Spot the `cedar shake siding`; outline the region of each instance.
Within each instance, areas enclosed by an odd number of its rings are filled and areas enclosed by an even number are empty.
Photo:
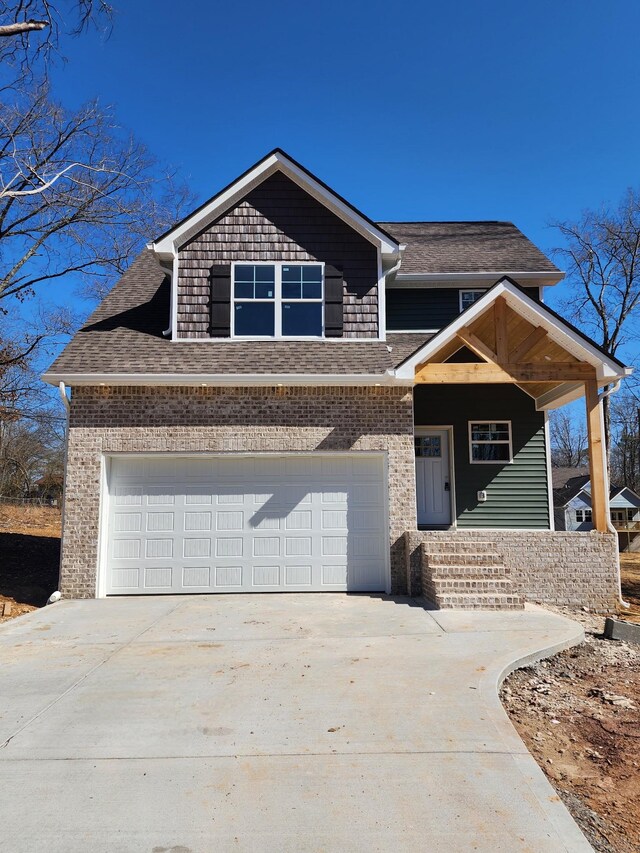
[[[179,252],[178,315],[178,338],[210,338],[210,272],[212,266],[237,261],[283,261],[296,262],[319,261],[342,270],[344,291],[343,306],[343,336],[349,338],[374,338],[378,336],[378,265],[376,248],[369,242],[285,176],[276,173],[250,191],[236,206],[184,245]]]

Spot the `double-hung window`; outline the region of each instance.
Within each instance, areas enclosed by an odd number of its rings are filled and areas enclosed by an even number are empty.
[[[323,265],[314,263],[296,264],[283,263],[271,264],[253,264],[236,263],[233,267],[233,337],[323,337],[323,296],[324,274]]]
[[[588,523],[592,523],[592,510],[588,509],[577,509],[576,512],[576,521],[580,523],[586,522]]]
[[[500,463],[512,461],[511,431],[511,425],[509,421],[497,422],[485,422],[469,421],[470,463]]]

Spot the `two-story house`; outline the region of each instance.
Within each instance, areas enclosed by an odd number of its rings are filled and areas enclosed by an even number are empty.
[[[618,595],[616,545],[609,529],[600,394],[629,370],[544,305],[544,291],[563,275],[511,222],[374,222],[282,151],[275,150],[161,237],[150,243],[43,377],[49,382],[71,388],[61,582],[67,596],[274,591],[370,591],[427,596],[439,606],[520,606],[524,598],[610,607]],[[587,397],[595,534],[554,532],[546,412],[582,395]]]

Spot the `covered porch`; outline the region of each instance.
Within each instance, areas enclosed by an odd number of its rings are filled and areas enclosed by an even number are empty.
[[[532,486],[538,503],[541,477],[549,478],[548,438],[545,413],[583,396],[586,408],[594,529],[600,532],[613,532],[610,515],[602,398],[630,371],[543,304],[534,300],[508,278],[503,279],[402,364],[396,374],[413,378],[417,461],[419,526],[440,529],[459,524],[471,528],[470,505],[489,502],[492,479],[509,466],[520,463],[522,477],[511,477],[516,491]],[[552,514],[535,511],[529,523],[519,509],[510,523],[506,504],[502,512],[491,515],[493,526],[501,514],[506,527],[552,528]],[[509,501],[518,496],[503,485],[498,500]],[[478,512],[479,527],[490,525]],[[529,457],[528,464],[520,458],[523,453]],[[457,512],[460,496],[464,507]],[[462,440],[466,446],[454,448]],[[469,464],[460,465],[466,456]]]
[[[630,371],[544,305],[529,296],[516,284],[506,277],[428,342],[396,371],[414,381],[416,469],[416,496],[419,534],[408,542],[408,586],[417,587],[440,606],[466,606],[492,607],[521,606],[516,598],[588,605],[605,610],[618,596],[618,573],[615,529],[611,522],[602,399]],[[594,534],[554,533],[547,412],[581,398],[586,406]]]

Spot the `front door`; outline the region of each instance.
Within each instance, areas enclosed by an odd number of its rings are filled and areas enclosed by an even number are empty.
[[[447,526],[451,524],[451,503],[449,457],[449,432],[445,429],[418,429],[415,436],[417,509],[418,524],[422,526]]]

